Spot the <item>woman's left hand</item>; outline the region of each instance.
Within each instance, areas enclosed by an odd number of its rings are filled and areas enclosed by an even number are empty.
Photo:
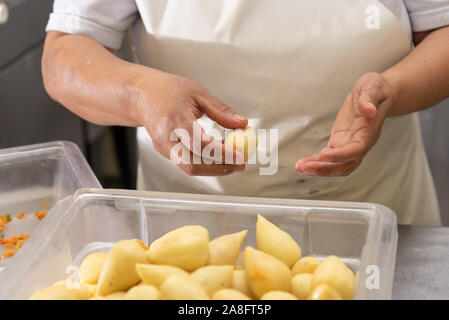
[[[296,164],[296,172],[303,175],[318,176],[346,176],[351,174],[361,163],[364,157],[376,143],[380,135],[383,123],[393,106],[394,94],[392,87],[388,81],[382,74],[376,73],[368,73],[361,77],[355,84],[352,92],[346,99],[337,116],[327,148],[323,149],[320,153],[312,156],[300,159]]]

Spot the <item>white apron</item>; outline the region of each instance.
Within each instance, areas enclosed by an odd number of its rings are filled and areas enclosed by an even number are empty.
[[[279,128],[279,169],[275,175],[259,175],[259,165],[248,165],[245,172],[224,177],[190,177],[155,151],[149,136],[143,128],[139,128],[138,138],[140,158],[139,166],[138,189],[174,192],[205,193],[252,196],[372,202],[388,206],[397,213],[400,224],[440,225],[439,210],[433,183],[423,148],[417,116],[411,115],[390,119],[385,122],[381,138],[356,171],[348,177],[334,178],[300,177],[295,171],[295,163],[300,158],[317,153],[326,146],[338,111],[357,79],[366,72],[382,72],[399,61],[410,52],[411,45],[405,31],[394,15],[376,0],[315,0],[311,1],[285,0],[136,0],[142,19],[134,27],[134,42],[139,62],[163,71],[180,75],[198,82],[239,113],[249,117],[251,125],[257,129]],[[367,8],[373,5],[379,7],[380,29],[367,28]]]

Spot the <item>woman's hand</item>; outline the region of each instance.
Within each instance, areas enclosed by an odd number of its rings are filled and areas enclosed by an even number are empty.
[[[232,150],[227,151],[233,155],[233,163],[238,165],[229,164],[225,163],[226,147],[222,143],[205,134],[204,130],[199,126],[197,119],[205,114],[223,127],[232,129],[245,127],[248,123],[246,118],[235,113],[232,109],[214,96],[206,89],[195,82],[182,77],[157,71],[152,69],[148,69],[149,74],[143,73],[136,84],[139,89],[137,105],[139,118],[151,137],[155,148],[160,154],[170,160],[173,155],[179,156],[178,150],[173,154],[174,147],[182,142],[183,152],[191,153],[188,162],[178,163],[179,167],[187,174],[193,176],[221,176],[243,171],[245,167],[242,155]],[[213,155],[205,160],[203,151],[206,147],[221,151],[221,155]],[[176,134],[175,130],[184,129],[185,135]],[[194,156],[201,161],[200,163],[194,163]],[[194,132],[201,132],[201,136],[195,135]]]
[[[365,156],[375,144],[380,136],[383,123],[392,108],[394,95],[392,87],[385,77],[378,73],[368,73],[361,77],[356,83],[351,94],[346,99],[337,116],[327,148],[323,149],[320,153],[309,157],[300,159],[296,164],[296,171],[300,174],[314,176],[346,176],[352,173],[361,163]]]
[[[221,141],[215,141],[209,137],[202,135],[207,141],[201,141],[198,149],[191,139],[195,128],[204,133],[197,123],[197,118],[205,114],[226,128],[244,128],[248,120],[241,116],[236,115],[234,111],[198,84],[184,78],[122,60],[112,54],[113,50],[109,50],[94,40],[84,36],[49,31],[46,38],[42,64],[43,79],[46,90],[52,98],[86,120],[100,125],[145,126],[153,140],[156,150],[169,159],[172,148],[179,141],[171,141],[171,134],[176,129],[185,129],[188,134],[180,137],[191,157],[190,164],[180,164],[181,169],[188,175],[224,175],[244,170],[243,156],[230,149],[234,162],[242,165],[217,164],[212,161],[193,163],[193,153],[197,154],[196,161],[203,153],[203,149],[211,144],[217,147],[211,150],[222,150],[221,157],[211,154],[209,158],[217,159],[225,163],[225,148]]]

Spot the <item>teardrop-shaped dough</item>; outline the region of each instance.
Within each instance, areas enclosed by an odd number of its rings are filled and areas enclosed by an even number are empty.
[[[80,266],[79,273],[80,281],[86,283],[93,284],[97,283],[107,254],[103,252],[93,253],[88,255],[83,261]]]
[[[233,271],[234,267],[232,265],[228,266],[206,266],[201,268],[197,270],[191,274],[191,278],[198,282],[202,284],[206,290],[209,296],[213,296],[215,292],[221,289],[228,288],[231,286],[232,282]]]
[[[97,288],[97,284],[88,284],[88,288],[90,296],[92,297],[96,295]]]
[[[231,288],[239,291],[251,298],[252,298],[252,293],[249,287],[248,277],[246,271],[244,270],[234,270],[233,273]]]
[[[256,226],[256,237],[258,249],[266,253],[275,257],[285,263],[290,269],[293,265],[293,264],[301,258],[301,248],[290,235],[260,215],[259,214]]]
[[[159,290],[154,286],[145,284],[141,284],[131,288],[126,294],[125,297],[126,300],[159,300],[160,295]]]
[[[283,262],[272,256],[261,251],[259,251],[251,247],[247,247],[244,252],[244,259],[245,269],[247,273],[249,286],[253,294],[258,298],[262,297],[267,292],[275,290],[286,291],[286,292],[290,291],[291,273],[289,269]]]
[[[249,297],[239,291],[238,291],[234,289],[221,289],[214,294],[212,300],[251,300]]]
[[[261,298],[260,300],[298,300],[297,297],[290,293],[282,291],[272,291],[265,293]]]
[[[81,283],[71,280],[63,280],[55,283],[53,286],[62,286],[67,288],[68,289],[74,289],[78,290],[79,294],[79,299],[82,300],[87,300],[94,296],[96,291],[96,285]]]
[[[188,276],[180,275],[172,275],[164,281],[160,289],[161,300],[208,300],[210,299],[204,287],[199,283]]]
[[[126,292],[122,291],[118,291],[120,292],[115,292],[109,295],[105,296],[96,296],[90,299],[91,300],[125,300]]]
[[[149,258],[152,263],[157,264],[176,266],[185,270],[191,272],[207,264],[209,257],[209,234],[206,228],[199,226],[187,226],[173,230],[153,242],[150,246],[148,253]]]
[[[312,284],[312,288],[316,288],[319,284],[327,284],[339,293],[339,294],[344,300],[348,300],[352,299],[354,294],[355,288],[355,277],[352,271],[346,266],[342,260],[335,256],[329,256],[323,260],[315,270],[313,277]]]
[[[244,155],[244,160],[246,161],[252,157],[255,153],[257,149],[257,145],[258,143],[257,139],[257,135],[254,129],[249,126],[242,129],[236,129],[229,133],[225,138],[224,144],[229,147],[234,149]]]
[[[125,291],[141,281],[137,273],[136,268],[136,263],[148,263],[148,259],[144,249],[135,238],[134,240],[125,240],[117,242],[110,250],[107,254],[100,276],[97,287],[97,295],[102,296],[107,296],[114,292]]]
[[[184,270],[177,267],[164,265],[144,264],[137,264],[136,267],[137,272],[140,278],[144,283],[149,285],[153,285],[159,288],[165,280],[169,277],[176,274],[188,276],[189,274]]]
[[[293,277],[291,281],[291,291],[298,299],[302,300],[306,300],[310,293],[312,288],[312,283],[313,275],[309,273],[301,273],[294,276]]]
[[[209,243],[209,258],[208,265],[234,265],[236,262],[240,253],[241,247],[244,240],[247,234],[247,230],[245,230],[240,232],[226,235],[216,238]]]
[[[317,259],[313,257],[307,256],[309,257],[304,257],[300,259],[296,262],[292,268],[292,274],[294,275],[302,273],[314,273],[315,270],[320,263],[321,262]]]
[[[308,300],[342,300],[342,298],[339,293],[327,284],[320,284],[312,290],[308,297]]]

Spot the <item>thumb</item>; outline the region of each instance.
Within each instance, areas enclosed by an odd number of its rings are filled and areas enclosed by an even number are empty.
[[[377,114],[377,109],[380,104],[387,98],[383,88],[383,84],[380,80],[376,79],[365,84],[361,87],[359,94],[359,98],[356,102],[356,108],[359,114],[368,118],[374,118]]]
[[[222,126],[230,129],[243,128],[248,125],[248,120],[243,116],[238,114],[230,107],[225,104],[213,95],[208,93],[208,94],[196,98],[197,103],[201,109],[208,117]]]

